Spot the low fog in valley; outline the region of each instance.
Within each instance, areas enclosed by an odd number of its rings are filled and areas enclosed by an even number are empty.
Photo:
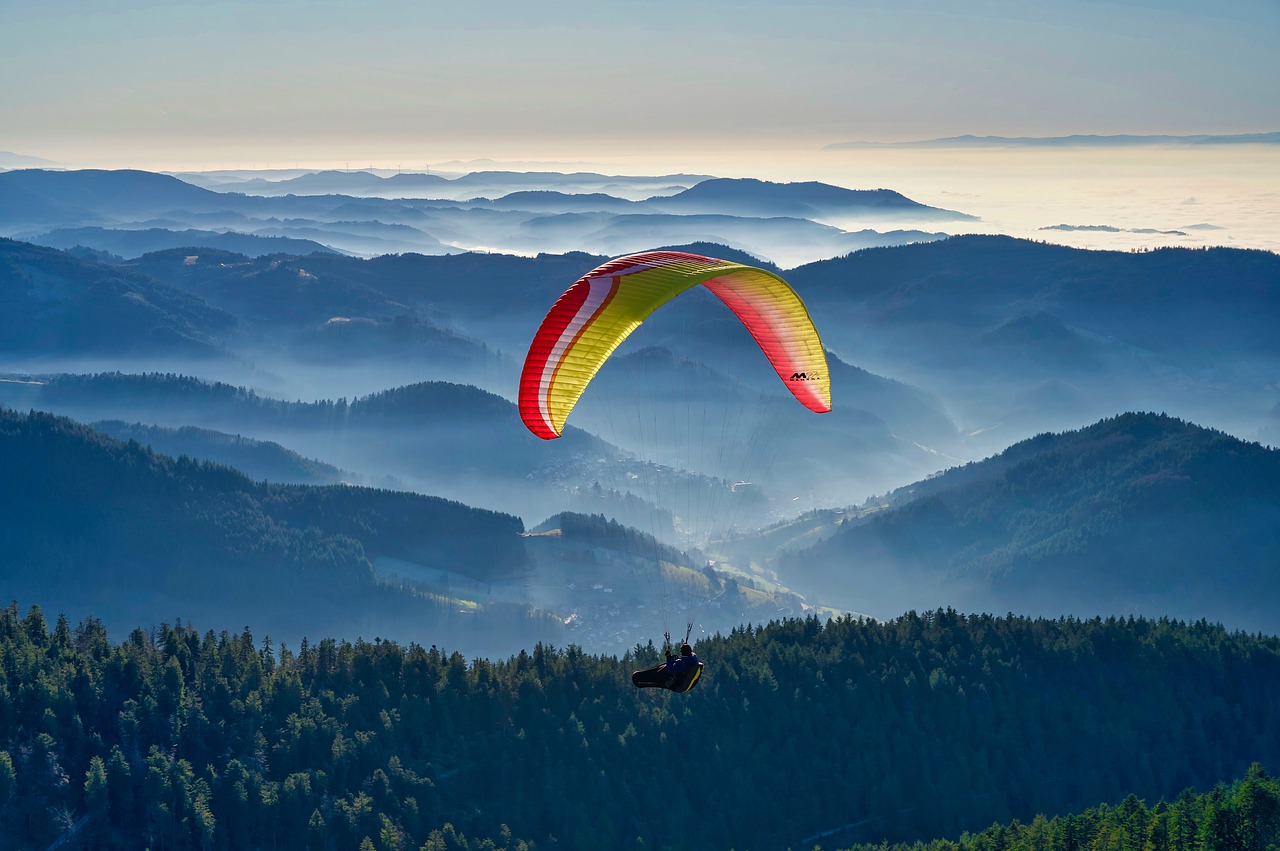
[[[919,484],[997,456],[1034,435],[1075,432],[1129,411],[1164,414],[1247,441],[1274,443],[1280,424],[1274,306],[1275,254],[1223,247],[1101,252],[1003,236],[964,235],[979,219],[963,210],[924,205],[900,193],[674,173],[651,177],[581,172],[392,173],[371,171],[177,173],[13,170],[0,176],[25,205],[4,211],[10,299],[0,403],[16,412],[47,411],[170,455],[228,464],[256,481],[414,492],[516,517],[520,566],[497,578],[486,565],[424,556],[457,530],[418,528],[414,544],[387,548],[385,532],[363,544],[373,586],[437,600],[488,621],[498,606],[525,607],[533,634],[620,653],[698,610],[699,630],[730,629],[739,619],[830,611],[887,616],[964,597],[975,607],[1003,606],[1001,583],[983,567],[959,592],[900,576],[908,563],[879,542],[860,552],[850,528],[910,514]],[[545,443],[525,430],[514,403],[525,350],[544,312],[574,280],[618,252],[661,245],[764,267],[784,276],[805,300],[827,351],[834,410],[816,416],[793,402],[740,321],[700,287],[664,306],[621,345],[588,388],[561,439]],[[1144,591],[1025,598],[1043,614],[1159,613]],[[1043,564],[1063,544],[1012,537],[1002,543],[1008,564]],[[530,633],[494,627],[480,646],[456,633],[463,650],[508,653]],[[829,224],[844,216],[886,223],[870,249]],[[439,622],[387,628],[388,637],[439,636]],[[801,226],[826,234],[796,255]],[[959,233],[892,230],[913,221]],[[258,240],[255,251],[224,241],[235,234]],[[607,240],[625,220],[633,238]],[[983,548],[1010,533],[986,529]],[[1088,534],[1066,551],[1090,552]],[[1240,625],[1268,626],[1242,610]],[[1108,521],[1101,541],[1125,532]],[[298,637],[297,622],[272,631]]]

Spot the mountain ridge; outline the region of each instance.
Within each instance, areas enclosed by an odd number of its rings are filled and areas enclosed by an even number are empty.
[[[821,150],[840,150],[888,147],[917,148],[926,147],[1076,146],[1108,147],[1152,145],[1260,144],[1280,144],[1280,132],[1260,132],[1243,134],[1143,135],[1122,134],[1110,135],[1081,134],[1053,137],[1017,137],[965,135],[924,140],[893,142],[857,141],[829,144]]]
[[[0,349],[13,356],[78,354],[84,352],[167,353],[211,357],[225,354],[222,338],[236,330],[237,318],[193,295],[138,273],[74,256],[58,250],[0,237]]]
[[[370,560],[383,553],[425,564],[466,565],[482,579],[516,575],[526,568],[519,518],[417,494],[344,486],[315,486],[257,483],[230,467],[158,454],[134,441],[122,442],[62,417],[36,412],[23,415],[0,409],[0,489],[10,510],[3,534],[7,556],[4,582],[15,595],[70,612],[94,613],[126,628],[176,617],[213,619],[226,610],[280,637],[380,628],[406,638],[423,637],[422,623],[448,624],[479,646],[484,640],[455,617],[449,602],[378,584]],[[534,635],[555,635],[551,623],[530,623]],[[497,605],[501,618],[521,610]],[[282,595],[294,601],[289,607],[272,603]]]
[[[647,203],[660,208],[685,212],[720,214],[747,212],[759,215],[811,218],[838,215],[889,215],[925,219],[976,220],[975,216],[928,206],[888,189],[854,190],[815,181],[779,183],[751,178],[711,178],[675,195],[650,198]]]
[[[1208,617],[1251,629],[1280,630],[1280,618],[1265,601],[1280,593],[1280,453],[1164,415],[1128,413],[1073,431],[1030,438],[991,458],[954,469],[890,494],[876,511],[842,525],[831,537],[801,552],[785,556],[779,572],[785,582],[804,591],[822,585],[838,601],[872,613],[933,606],[940,601],[971,609],[1081,615],[1134,613]]]

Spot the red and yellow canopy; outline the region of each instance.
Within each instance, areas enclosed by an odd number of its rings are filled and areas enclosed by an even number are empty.
[[[657,308],[696,285],[706,286],[733,311],[757,342],[779,376],[798,401],[818,414],[830,411],[831,399],[825,354],[817,332],[801,299],[782,278],[763,269],[684,252],[656,251],[619,257],[587,273],[563,294],[544,319],[531,344],[522,373],[518,402],[522,419],[533,433],[545,439],[559,438],[569,414],[593,377],[616,348]]]

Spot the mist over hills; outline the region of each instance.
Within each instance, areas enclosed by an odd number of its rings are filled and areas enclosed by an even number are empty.
[[[1280,271],[1280,257],[1271,252],[1234,249],[1162,249],[1139,253],[1083,250],[998,236],[960,236],[927,245],[878,249],[792,269],[787,276],[812,299],[825,306],[842,302],[872,311],[873,326],[938,324],[943,316],[960,332],[1035,309],[1071,322],[1105,334],[1154,351],[1173,351],[1186,330],[1198,332],[1188,342],[1191,356],[1200,348],[1233,342],[1236,350],[1280,351],[1280,340],[1265,331],[1280,309],[1272,297]]]
[[[256,256],[279,254],[344,253],[314,240],[278,234],[214,232],[191,229],[173,230],[163,228],[115,229],[96,227],[58,228],[42,234],[39,238],[41,244],[63,249],[87,246],[124,257],[133,258],[153,252],[179,248],[210,248]]]
[[[11,357],[80,354],[168,354],[178,356],[216,356],[224,353],[221,339],[235,331],[236,317],[182,291],[160,284],[150,277],[26,243],[0,238],[0,351]]]
[[[1127,407],[1171,410],[1252,437],[1278,400],[1263,376],[1275,360],[1276,289],[1280,263],[1270,252],[1171,249],[1137,254],[1080,250],[997,237],[955,237],[938,244],[872,250],[800,267],[785,274],[819,316],[825,342],[842,360],[921,388],[941,398],[962,430],[988,435],[979,446],[992,452],[1036,430],[1073,426]],[[533,258],[470,254],[455,257],[393,256],[368,260],[312,256],[304,261],[263,259],[247,263],[212,254],[190,266],[179,252],[136,262],[150,274],[237,313],[322,324],[335,315],[385,322],[400,314],[417,312],[424,321],[506,353],[521,352],[552,296],[604,258],[599,255],[543,255]],[[659,312],[645,325],[642,345],[661,345],[678,352],[677,337],[728,340],[750,362],[749,343],[718,303],[689,294],[678,307]],[[297,293],[294,299],[271,299],[280,286]],[[701,246],[704,253],[729,256],[726,249]],[[1048,405],[1027,404],[1038,397]]]
[[[761,623],[781,617],[794,617],[820,611],[828,615],[839,613],[819,607],[747,565],[709,559],[701,550],[672,547],[645,531],[595,513],[561,512],[539,523],[525,537],[525,548],[534,566],[537,581],[528,583],[528,601],[565,615],[565,636],[577,645],[621,654],[633,651],[668,630],[674,632],[692,620],[695,641],[718,632],[724,634],[747,622]],[[596,488],[596,507],[605,504]]]
[[[396,300],[356,280],[311,274],[308,259],[280,256],[255,259],[227,251],[191,247],[146,255],[139,262],[101,262],[90,252],[68,253],[0,238],[0,348],[12,369],[26,363],[42,372],[58,361],[121,368],[149,362],[159,367],[189,369],[200,360],[229,364],[280,359],[310,365],[355,365],[375,359],[394,359],[402,375],[478,380],[507,369],[502,358],[479,341],[436,323],[449,318],[427,305],[412,305]]]
[[[329,170],[279,179],[226,179],[220,182],[200,173],[176,175],[182,179],[199,180],[211,188],[263,195],[316,195],[339,194],[391,198],[427,198],[460,201],[496,198],[518,192],[557,192],[569,194],[622,193],[627,197],[638,195],[645,197],[674,190],[679,191],[709,178],[705,175],[677,174],[650,177],[643,176],[607,175],[588,172],[573,172],[482,170],[461,174],[401,173],[384,177],[366,170],[344,171]]]
[[[852,504],[976,457],[1000,451],[1038,431],[1071,429],[1123,409],[1161,409],[1245,436],[1267,434],[1280,408],[1271,376],[1280,358],[1274,333],[1280,262],[1267,252],[1166,250],[1136,254],[1083,251],[998,237],[955,237],[939,243],[869,250],[784,272],[810,306],[828,349],[837,410],[820,418],[794,408],[747,332],[714,296],[697,289],[657,313],[619,350],[575,412],[566,437],[548,444],[529,436],[511,402],[522,352],[543,312],[572,281],[605,259],[598,255],[390,255],[368,260],[331,255],[253,257],[211,249],[166,251],[111,265],[6,239],[4,293],[15,307],[5,368],[19,382],[0,385],[4,402],[94,421],[109,419],[173,429],[195,427],[267,442],[347,471],[358,481],[394,481],[418,491],[516,514],[532,525],[560,511],[605,515],[682,546],[704,545],[805,511]],[[154,344],[156,330],[170,327],[177,339],[204,342],[193,350],[261,370],[242,386],[164,376],[61,377],[25,361],[53,353],[102,359],[147,357],[159,367],[193,348]],[[63,348],[28,335],[60,326],[25,319],[61,315],[64,328],[78,328],[117,315],[97,339],[67,332]],[[736,546],[722,556],[741,569],[771,570],[769,545],[750,552]],[[743,252],[703,243],[689,249],[774,268]],[[802,586],[816,602],[865,612],[862,599],[833,599]],[[110,310],[75,293],[96,292]]]
[[[89,423],[94,430],[123,441],[132,440],[149,447],[157,453],[176,457],[185,456],[233,467],[256,481],[268,481],[286,484],[303,484],[316,485],[349,483],[362,484],[356,475],[320,461],[306,458],[276,443],[190,426],[171,428],[112,420]],[[382,486],[394,488],[394,483],[388,482]]]
[[[7,512],[3,535],[6,592],[76,616],[91,614],[122,630],[175,618],[220,621],[229,616],[290,641],[326,633],[398,636],[405,640],[426,638],[433,632],[447,632],[480,652],[497,652],[513,639],[523,642],[554,635],[555,619],[539,618],[519,607],[495,605],[492,617],[460,617],[450,601],[376,583],[371,559],[386,555],[463,572],[484,580],[520,575],[527,567],[517,518],[421,495],[338,486],[321,488],[256,483],[231,468],[156,454],[135,442],[123,443],[65,419],[42,414],[20,415],[0,409],[0,487]],[[506,633],[502,640],[484,637],[495,629]]]
[[[630,213],[643,206],[643,202],[628,200],[601,193],[588,193],[574,194],[551,190],[523,190],[504,195],[490,202],[489,206],[496,209],[542,211],[561,213],[603,212],[608,213]]]
[[[745,620],[799,614],[813,607],[786,589],[725,564],[713,570],[701,554],[688,554],[602,516],[561,512],[528,537],[519,519],[436,497],[351,486],[348,474],[270,443],[190,427],[175,429],[106,420],[90,428],[45,413],[21,415],[0,409],[0,499],[7,505],[29,498],[30,504],[9,512],[0,537],[8,558],[3,574],[7,588],[27,601],[71,614],[89,613],[120,629],[177,618],[215,621],[230,614],[281,640],[321,634],[443,641],[470,653],[501,655],[538,640],[566,639],[619,653],[671,627],[659,617],[669,607],[677,620],[696,610],[702,631],[729,630]],[[589,489],[557,499],[553,483],[542,481],[542,507],[571,504],[624,517],[652,512],[634,496]],[[385,396],[369,403],[379,410],[352,418],[405,416],[395,399]],[[228,388],[185,385],[185,390],[229,397]],[[336,482],[332,486],[292,485],[277,482]],[[246,405],[264,401],[239,394]],[[195,458],[233,463],[237,469]],[[73,531],[74,543],[57,543]]]
[[[760,254],[783,266],[791,266],[810,257],[840,255],[870,247],[932,241],[945,238],[945,233],[914,230],[877,231],[868,229],[853,232],[801,218],[779,216],[760,218],[710,213],[694,213],[675,215],[652,213],[637,214],[565,213],[530,219],[509,239],[516,249],[528,251],[538,248],[562,251],[583,250],[612,256],[636,252],[649,246],[694,241],[723,244]]]
[[[558,511],[610,508],[626,521],[648,516],[653,509],[645,502],[624,509],[622,495],[634,490],[633,499],[653,499],[659,490],[678,487],[692,494],[728,489],[730,483],[710,480],[638,458],[571,425],[559,440],[547,444],[527,432],[513,403],[472,386],[430,382],[391,389],[360,398],[295,402],[264,397],[246,388],[170,374],[130,375],[116,374],[50,376],[35,385],[0,384],[0,404],[50,411],[84,421],[125,420],[177,429],[194,424],[274,443],[379,482],[389,476],[418,491],[540,519]],[[584,501],[583,491],[596,483],[614,484],[619,494],[610,503]]]
[[[1167,613],[1186,618],[1199,613],[1242,628],[1275,630],[1269,601],[1280,588],[1274,565],[1280,564],[1280,453],[1160,415],[1125,415],[1076,432],[1027,440],[986,461],[963,466],[869,502],[862,510],[818,515],[784,534],[709,543],[739,570],[757,562],[778,573],[769,589],[798,589],[812,603],[879,615],[947,603],[974,610],[1011,610],[1050,614]],[[890,443],[861,446],[862,454],[843,455],[814,436],[803,454],[746,491],[634,462],[591,437],[569,433],[562,452],[510,444],[519,427],[511,403],[467,387],[422,385],[347,403],[281,403],[231,387],[163,377],[98,376],[54,379],[36,401],[37,406],[86,418],[126,411],[154,422],[234,423],[236,432],[271,436],[306,453],[373,475],[395,474],[425,490],[481,506],[514,506],[530,517],[554,507],[601,513],[667,536],[643,499],[687,523],[707,512],[733,523],[758,523],[767,516],[769,491],[786,502],[788,486],[821,490],[823,475],[849,479],[860,472],[840,465],[904,451]],[[630,358],[657,359],[660,370],[678,368],[668,351],[646,350]],[[117,433],[145,440],[155,429],[116,426]],[[727,443],[751,442],[768,452],[768,443],[733,432]],[[724,404],[738,405],[736,383],[728,379]],[[643,401],[661,418],[667,413],[659,400]],[[158,430],[175,452],[177,435]],[[693,450],[687,440],[672,455]],[[602,394],[614,392],[606,375]],[[771,434],[785,443],[784,428]],[[827,539],[806,549],[806,540]]]
[[[817,214],[875,222],[893,210],[895,223],[926,224],[936,220],[972,218],[926,206],[887,190],[856,191],[815,183],[774,184],[746,179],[710,179],[692,174],[656,178],[557,173],[477,172],[457,177],[405,174],[383,177],[367,172],[325,172],[282,179],[227,182],[206,178],[199,187],[167,175],[135,171],[54,171],[27,169],[0,173],[0,234],[60,247],[83,246],[132,258],[152,250],[204,244],[254,254],[309,251],[313,242],[329,250],[367,256],[410,251],[438,254],[469,250],[529,252],[594,250],[613,255],[664,244],[704,239],[745,248],[791,265],[872,245],[901,244],[943,235],[920,230],[850,232],[804,218]]]
[[[1205,617],[1245,629],[1275,632],[1280,626],[1274,601],[1280,593],[1280,452],[1157,414],[1126,414],[1074,432],[1043,435],[1017,444],[993,458],[954,469],[889,495],[881,509],[846,519],[826,541],[784,557],[779,569],[783,580],[802,590],[823,589],[830,599],[865,611],[886,613],[946,604],[969,610],[1026,612],[1036,614],[1159,614],[1185,618]]]
[[[766,216],[788,216],[808,218],[836,216],[892,217],[935,220],[975,220],[974,216],[923,205],[889,189],[851,190],[816,182],[778,183],[747,178],[717,178],[703,181],[673,196],[650,199],[654,205],[670,210],[701,213],[744,213]]]
[[[1169,249],[1138,254],[1084,251],[999,237],[955,237],[940,243],[864,251],[785,272],[819,319],[836,383],[838,413],[819,418],[780,415],[811,437],[810,450],[792,466],[798,479],[809,462],[858,475],[819,477],[844,483],[826,504],[856,502],[960,461],[996,452],[1037,431],[1075,428],[1119,410],[1165,410],[1249,438],[1266,438],[1280,400],[1268,376],[1280,360],[1274,334],[1280,261],[1268,252]],[[0,247],[26,264],[31,281],[59,275],[141,281],[118,292],[120,310],[136,310],[136,294],[185,306],[170,321],[178,338],[205,343],[195,348],[270,368],[270,394],[287,398],[352,397],[425,380],[471,383],[513,398],[521,354],[553,297],[604,258],[598,255],[390,255],[369,260],[331,255],[248,257],[211,249],[162,251],[112,267],[8,241]],[[717,299],[697,289],[653,316],[618,352],[619,358],[651,346],[668,349],[673,358],[721,372],[762,399],[784,396],[753,340]],[[136,370],[129,353],[178,354],[192,348],[148,343],[164,324],[119,322],[101,328],[112,343],[63,347],[64,354],[98,357],[106,368]],[[28,339],[27,307],[14,312],[10,371],[48,346]],[[672,377],[660,370],[624,392],[659,409]],[[53,287],[41,307],[64,300],[67,327],[92,325],[99,314]],[[690,249],[760,264],[748,254],[704,243]],[[138,420],[126,410],[87,416]],[[8,292],[44,292],[39,285],[24,283]],[[160,364],[163,370],[192,372],[190,364]],[[729,384],[715,378],[695,392]],[[168,425],[211,425],[195,419]],[[54,371],[37,364],[26,372]]]
[[[572,421],[616,444],[644,447],[646,455],[732,481],[752,481],[774,500],[772,512],[791,513],[800,505],[840,504],[875,491],[874,483],[901,479],[909,470],[932,471],[945,463],[941,451],[954,449],[961,438],[935,399],[916,389],[849,366],[829,352],[833,394],[843,394],[848,403],[819,417],[796,405],[768,370],[762,354],[734,321],[732,343],[720,341],[702,325],[693,324],[688,335],[659,326],[649,337],[656,345],[614,356],[591,383],[591,397],[580,403]],[[733,518],[750,526],[768,519],[771,514],[749,511]],[[792,444],[802,439],[802,450]]]
[[[95,170],[59,171],[35,169],[24,169],[0,173],[0,187],[5,195],[15,190],[40,203],[34,210],[15,205],[1,210],[5,215],[0,221],[0,227],[28,229],[41,226],[88,225],[150,217],[176,210],[206,211],[226,205],[224,199],[217,193],[194,186],[170,176],[137,170]]]
[[[1280,361],[1280,338],[1272,331],[1280,321],[1280,256],[1264,251],[1163,249],[1140,253],[1087,251],[996,236],[959,236],[937,243],[871,250],[790,270],[786,275],[823,321],[824,342],[844,359],[928,390],[947,400],[954,420],[992,452],[1036,431],[1080,426],[1120,410],[1165,410],[1248,437],[1256,437],[1264,415],[1278,400],[1267,376]],[[1027,400],[1042,392],[1062,397],[1064,404],[1030,405]]]

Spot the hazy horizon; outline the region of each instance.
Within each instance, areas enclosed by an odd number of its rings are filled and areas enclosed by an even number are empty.
[[[233,170],[260,173],[269,180],[281,179],[273,170],[374,169],[383,173],[428,171],[449,175],[482,170],[593,172],[636,175],[699,174],[779,181],[818,181],[853,189],[893,189],[920,203],[975,215],[979,220],[967,222],[900,221],[892,226],[953,233],[996,233],[1082,248],[1124,250],[1172,246],[1223,246],[1280,251],[1280,159],[1280,145],[1234,144],[1230,145],[1117,147],[897,148],[830,150],[782,148],[766,151],[686,151],[678,155],[658,150],[613,159],[577,157],[572,152],[547,160],[470,158],[417,163],[342,161],[247,163],[189,163],[166,168],[156,163],[75,163],[76,167],[127,165],[168,172]],[[883,220],[834,219],[824,222],[847,230],[886,229]],[[787,256],[766,258],[790,266]]]
[[[683,154],[809,149],[852,140],[911,140],[961,135],[1052,136],[1080,133],[1190,134],[1274,131],[1280,124],[1274,45],[1280,40],[1280,7],[1268,0],[1242,0],[1210,7],[1191,1],[1114,0],[1065,6],[1045,1],[984,0],[958,8],[941,0],[814,2],[780,9],[766,0],[689,4],[564,1],[549,7],[493,0],[483,9],[460,3],[415,4],[389,0],[366,3],[169,3],[129,0],[106,10],[85,0],[55,0],[9,7],[0,41],[0,74],[11,83],[0,94],[0,149],[68,162],[89,161],[168,168],[190,163],[330,161],[425,162],[471,157],[600,159],[647,151]]]
[[[765,0],[689,4],[564,1],[549,7],[493,0],[482,9],[460,3],[206,3],[127,0],[106,11],[86,0],[55,0],[9,8],[0,38],[0,76],[13,83],[0,92],[0,149],[69,167],[136,168],[157,171],[299,168],[449,169],[469,161],[636,174],[679,172],[894,189],[922,203],[971,213],[982,222],[948,232],[997,232],[1093,248],[1219,245],[1280,249],[1280,146],[1209,146],[1202,150],[822,150],[847,141],[911,141],[959,136],[1176,135],[1274,132],[1280,128],[1280,92],[1273,46],[1280,41],[1280,7],[1270,0],[1241,0],[1212,7],[1193,1],[1110,0],[1065,6],[1042,0],[983,0],[959,8],[939,0],[813,2],[782,8]],[[1110,231],[1042,231],[1059,225],[1114,228]]]

